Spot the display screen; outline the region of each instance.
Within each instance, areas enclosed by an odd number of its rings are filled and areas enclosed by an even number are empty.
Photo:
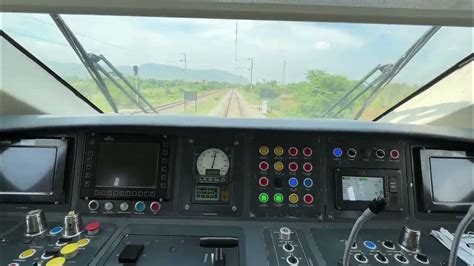
[[[97,166],[96,187],[117,188],[155,188],[157,185],[158,168],[160,144],[156,143],[124,142],[101,142],[99,146]]]
[[[474,203],[474,158],[465,158],[431,157],[430,160],[433,203]]]
[[[343,201],[371,201],[377,197],[384,197],[384,181],[383,177],[374,177],[352,176],[342,176],[342,181]]]
[[[14,146],[4,147],[0,146],[0,194],[20,194],[43,195],[49,195],[53,194],[54,176],[55,175],[57,151],[56,147],[40,147]]]
[[[196,186],[196,190],[195,197],[196,200],[206,200],[215,201],[219,200],[220,194],[220,189],[219,187],[211,186]]]

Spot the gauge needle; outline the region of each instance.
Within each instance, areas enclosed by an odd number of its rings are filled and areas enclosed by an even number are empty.
[[[215,151],[214,155],[211,167],[211,169],[213,169],[215,162],[217,153]]]

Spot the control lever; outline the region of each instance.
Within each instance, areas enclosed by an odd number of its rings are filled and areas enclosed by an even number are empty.
[[[30,237],[39,235],[45,232],[48,228],[45,216],[42,210],[40,209],[35,209],[37,210],[32,210],[27,213],[25,219],[26,226],[26,230],[25,235]]]
[[[376,197],[369,205],[369,206],[356,221],[352,228],[348,239],[345,244],[345,247],[343,259],[343,266],[349,266],[349,259],[350,251],[351,247],[355,240],[359,231],[363,225],[369,220],[374,217],[383,210],[385,209],[386,205],[386,200],[381,197]]]
[[[239,242],[238,238],[232,237],[201,237],[200,240],[200,246],[203,247],[210,248],[214,248],[214,255],[212,259],[212,265],[215,266],[225,266],[225,257],[223,252],[223,248],[229,248],[238,247],[239,243]]]
[[[467,213],[463,219],[462,219],[455,232],[451,248],[449,257],[448,266],[454,266],[456,265],[457,255],[458,250],[461,239],[463,233],[474,218],[474,203],[469,209]]]

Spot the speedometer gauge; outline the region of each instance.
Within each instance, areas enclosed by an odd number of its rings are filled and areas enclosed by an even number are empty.
[[[216,176],[225,176],[229,170],[230,164],[229,159],[227,155],[223,150],[216,148],[212,148],[205,150],[201,153],[197,159],[196,166],[199,174],[203,176],[205,175]]]

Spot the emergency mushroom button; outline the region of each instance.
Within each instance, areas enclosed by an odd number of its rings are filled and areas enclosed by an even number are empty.
[[[74,257],[77,253],[79,248],[79,245],[76,243],[70,243],[72,244],[68,244],[62,248],[61,247],[60,254],[67,259]]]
[[[101,225],[101,223],[97,221],[93,222],[90,222],[90,223],[86,225],[85,230],[86,230],[88,235],[95,235],[99,232]]]
[[[46,266],[61,266],[65,264],[66,260],[64,257],[57,257],[55,258],[54,258],[50,260],[46,263]]]

